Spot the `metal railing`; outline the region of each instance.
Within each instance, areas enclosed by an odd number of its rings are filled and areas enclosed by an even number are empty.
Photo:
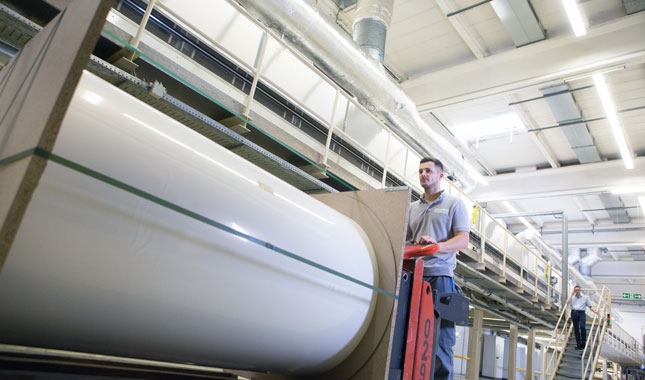
[[[581,358],[582,365],[580,379],[593,379],[608,322],[607,316],[610,312],[611,308],[611,297],[609,289],[606,287],[596,289],[583,289],[589,292],[600,292],[598,303],[595,307],[597,312],[593,318],[585,346]],[[569,305],[562,310],[558,321],[550,339],[546,344],[547,350],[552,348],[553,352],[548,362],[544,367],[544,371],[548,379],[553,380],[555,377],[565,351],[573,329],[573,323],[570,318],[571,310]]]
[[[608,323],[608,319],[606,317],[611,309],[611,297],[609,289],[605,286],[601,289],[599,302],[597,306],[597,312],[593,319],[589,334],[582,356],[582,362],[584,365],[581,374],[581,379],[593,379],[604,336]]]
[[[550,357],[549,361],[544,365],[544,372],[548,379],[552,380],[555,378],[556,372],[559,366],[567,344],[573,329],[573,325],[570,318],[569,307],[564,307],[561,313],[550,339],[546,344],[547,351],[550,347],[553,349],[553,353]],[[557,356],[557,359],[554,361]]]
[[[529,247],[514,234],[507,230],[505,225],[500,221],[492,216],[489,212],[464,194],[460,189],[455,189],[460,192],[462,199],[472,201],[474,208],[474,216],[471,231],[477,233],[481,239],[481,244],[479,248],[479,261],[483,264],[487,245],[491,246],[503,255],[501,262],[502,277],[505,278],[509,272],[507,270],[510,258],[519,266],[520,288],[533,296],[533,300],[537,302],[540,289],[539,279],[543,277],[545,288],[544,293],[546,305],[550,306],[553,301],[552,296],[554,292],[559,302],[561,295],[558,289],[553,289],[550,277],[557,277],[560,284],[560,273],[552,268],[549,262],[543,258],[540,252],[536,249]],[[502,232],[502,241],[493,241],[493,229],[497,229]],[[524,279],[532,285],[533,289],[524,289]],[[529,281],[529,277],[534,278]]]

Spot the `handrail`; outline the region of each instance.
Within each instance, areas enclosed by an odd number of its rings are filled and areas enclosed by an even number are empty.
[[[551,305],[551,292],[552,288],[547,269],[550,263],[545,259],[535,250],[525,244],[516,236],[508,231],[505,225],[491,215],[486,209],[482,207],[460,189],[456,188],[462,198],[469,199],[477,209],[477,219],[480,223],[473,223],[473,231],[478,233],[482,238],[482,245],[481,250],[484,251],[484,245],[489,245],[495,248],[503,254],[502,265],[503,274],[506,276],[507,256],[511,257],[508,251],[508,239],[514,240],[521,249],[521,259],[512,258],[520,266],[520,275],[523,281],[523,272],[529,273],[535,277],[534,284],[535,288],[533,293],[533,297],[537,297],[538,293],[540,275],[539,268],[541,263],[545,269],[545,281],[547,286],[547,290],[545,295],[547,305]],[[504,246],[503,248],[493,241],[489,240],[485,231],[491,222],[504,231]],[[560,298],[561,296],[560,291],[556,290]],[[532,262],[535,268],[530,268]],[[453,185],[450,183],[452,191]]]
[[[569,307],[564,307],[561,313],[557,323],[549,340],[546,344],[547,349],[552,346],[555,352],[551,356],[548,363],[544,366],[544,372],[551,380],[554,379],[557,369],[560,363],[568,341],[573,328],[572,323],[570,323],[570,318]],[[560,352],[555,363],[551,366],[556,355],[555,355],[557,348],[560,348]],[[551,372],[549,372],[549,368],[553,368]]]
[[[597,306],[596,314],[593,319],[589,334],[582,356],[582,362],[584,366],[581,370],[581,379],[587,378],[591,380],[593,379],[598,359],[608,322],[604,316],[606,315],[609,309],[611,300],[610,290],[605,286],[603,286],[600,297],[600,300]]]

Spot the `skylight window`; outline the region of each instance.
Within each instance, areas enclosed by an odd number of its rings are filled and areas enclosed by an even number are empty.
[[[462,140],[479,143],[480,140],[486,137],[496,137],[506,135],[512,140],[513,134],[520,132],[526,131],[526,128],[515,113],[508,113],[493,118],[480,120],[455,126],[454,131],[460,136]]]

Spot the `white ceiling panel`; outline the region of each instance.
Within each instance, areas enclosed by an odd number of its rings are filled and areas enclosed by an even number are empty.
[[[496,170],[506,170],[521,167],[533,166],[537,163],[543,163],[545,161],[541,153],[529,138],[527,133],[513,136],[513,141],[509,143],[509,136],[495,138],[480,142],[477,148],[473,147],[474,150],[485,158],[488,163]]]

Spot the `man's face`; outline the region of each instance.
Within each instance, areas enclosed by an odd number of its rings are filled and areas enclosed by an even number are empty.
[[[574,292],[576,296],[579,296],[580,295],[580,291],[581,291],[580,287],[574,287]]]
[[[425,189],[429,189],[438,185],[440,181],[443,176],[443,172],[437,167],[436,167],[434,162],[425,162],[420,164],[419,169],[419,177],[420,185]]]

